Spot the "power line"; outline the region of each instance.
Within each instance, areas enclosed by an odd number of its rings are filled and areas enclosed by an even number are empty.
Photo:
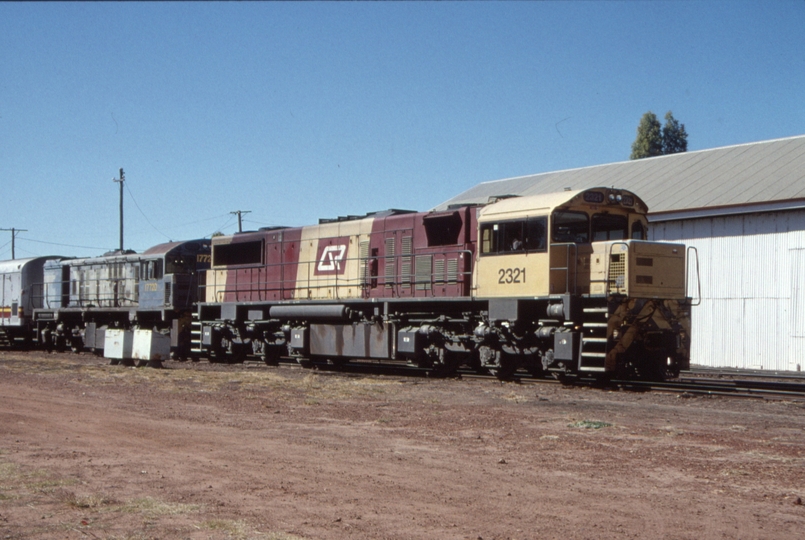
[[[51,245],[63,247],[68,247],[86,249],[101,250],[108,251],[112,248],[106,247],[76,245],[60,243],[37,240],[26,237],[19,237],[29,242]]]
[[[171,237],[160,230],[153,224],[139,206],[128,185],[126,185],[126,189],[130,195],[130,196],[136,207],[139,211],[148,224],[157,232],[162,235],[170,241]]]
[[[226,228],[233,219],[232,217],[229,217],[225,223],[220,227],[215,230],[207,236],[211,237],[215,234],[218,233],[222,233],[223,229]]]
[[[250,212],[252,211],[247,211],[238,210],[230,212],[230,214],[236,214],[238,218],[238,232],[242,232],[242,214],[252,213]]]

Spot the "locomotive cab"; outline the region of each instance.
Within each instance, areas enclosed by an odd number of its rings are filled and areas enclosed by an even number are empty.
[[[482,209],[479,218],[479,253],[477,283],[477,297],[547,296],[557,294],[590,294],[590,258],[597,243],[605,241],[621,241],[629,239],[645,240],[647,225],[645,215],[646,207],[636,196],[621,190],[600,188],[591,190],[504,199]]]
[[[690,330],[689,303],[685,289],[686,267],[684,245],[647,241],[647,206],[637,196],[624,190],[597,188],[580,191],[504,199],[482,208],[479,217],[479,250],[476,280],[477,297],[489,299],[489,323],[504,344],[490,347],[513,357],[518,367],[540,361],[531,371],[542,369],[562,373],[603,373],[661,378],[687,368]],[[493,356],[491,365],[501,363]]]
[[[143,311],[169,309],[191,310],[198,298],[199,284],[199,279],[205,275],[204,271],[210,267],[210,244],[208,240],[167,243],[155,246],[142,253],[139,266],[139,309]]]

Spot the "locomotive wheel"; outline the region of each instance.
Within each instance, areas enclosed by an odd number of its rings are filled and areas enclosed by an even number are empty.
[[[567,373],[561,372],[552,372],[552,376],[563,385],[567,386],[572,384],[573,380]]]
[[[219,346],[214,346],[209,351],[209,359],[210,363],[222,363],[226,362],[226,351],[223,347]]]
[[[310,369],[311,368],[313,364],[310,358],[301,357],[297,357],[296,359],[299,365],[304,368],[306,369]]]
[[[246,359],[248,354],[246,345],[239,343],[235,344],[233,343],[231,347],[232,349],[232,353],[227,359],[226,363],[233,364],[242,364]],[[249,349],[251,348],[249,345]]]
[[[455,375],[458,368],[458,356],[451,351],[445,348],[439,350],[438,360],[434,362],[430,374],[435,377],[449,377]]]
[[[529,365],[528,369],[527,369],[530,375],[531,375],[535,378],[541,378],[545,376],[545,372],[542,367],[541,365],[537,366],[533,365]]]
[[[262,361],[268,366],[278,366],[281,355],[283,350],[282,347],[274,345],[268,345],[267,343],[263,342],[256,352],[260,359]]]
[[[489,372],[494,376],[500,380],[511,380],[517,368],[517,363],[514,355],[501,351],[499,355],[497,365],[495,366],[488,366]]]
[[[666,379],[667,371],[667,356],[661,351],[651,351],[642,346],[633,344],[627,352],[623,361],[619,363],[616,378],[623,380],[636,379],[641,381],[662,382]]]
[[[510,366],[493,367],[487,368],[490,374],[495,377],[499,380],[504,381],[511,380],[516,370]]]
[[[279,366],[279,355],[265,354],[260,357],[263,362],[268,366]]]
[[[335,371],[340,371],[347,362],[347,359],[343,357],[333,357],[331,358],[327,358],[325,364],[327,369]]]

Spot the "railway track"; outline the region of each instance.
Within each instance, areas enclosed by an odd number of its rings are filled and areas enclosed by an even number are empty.
[[[517,373],[510,382],[522,384],[560,384],[644,392],[648,391],[676,393],[687,396],[724,396],[740,398],[765,399],[782,399],[805,401],[805,377],[788,374],[780,374],[745,372],[738,370],[708,370],[685,371],[678,379],[664,382],[618,380],[614,379],[605,382],[591,378],[568,378],[561,383],[553,377],[536,377],[523,373]],[[337,367],[327,364],[313,363],[310,367],[324,371],[357,374],[378,374],[414,377],[430,377],[434,375],[428,370],[409,366],[402,363],[398,366],[380,365],[369,362],[350,362]],[[468,370],[460,370],[455,376],[465,379],[497,380],[494,376],[481,374]]]

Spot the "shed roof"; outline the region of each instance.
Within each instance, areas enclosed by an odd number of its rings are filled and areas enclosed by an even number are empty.
[[[506,179],[481,183],[437,206],[435,210],[446,209],[449,205],[468,203],[486,203],[490,197],[505,195],[536,195],[552,193],[568,188],[576,190],[605,185],[629,190],[640,196],[647,204],[654,220],[753,212],[765,210],[805,208],[805,135],[794,137],[587,167]]]

